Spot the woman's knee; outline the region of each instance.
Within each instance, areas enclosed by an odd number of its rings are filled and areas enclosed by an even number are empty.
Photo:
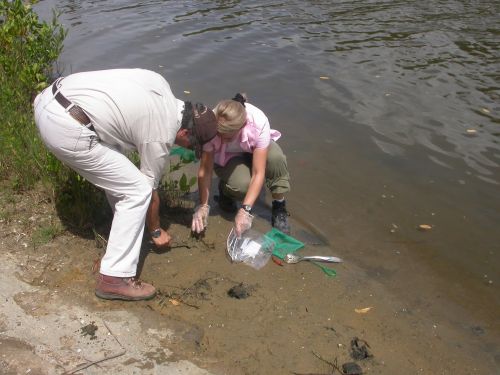
[[[287,164],[286,157],[282,151],[277,144],[273,142],[268,153],[266,164],[266,178],[274,178],[282,176],[288,176],[288,169]]]
[[[269,154],[266,163],[266,168],[271,169],[277,169],[286,168],[287,166],[286,156],[282,153],[272,153],[274,154]]]
[[[280,167],[286,166],[287,162],[286,161],[286,157],[279,145],[276,142],[272,141],[269,147],[267,158],[266,162],[267,166],[271,168],[275,166]]]

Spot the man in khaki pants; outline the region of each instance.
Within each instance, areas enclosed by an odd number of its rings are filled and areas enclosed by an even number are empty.
[[[160,75],[151,71],[139,69],[118,69],[77,73],[59,79],[37,96],[34,103],[36,123],[43,141],[50,151],[61,161],[96,186],[104,190],[114,213],[112,225],[105,254],[101,261],[100,271],[95,292],[98,297],[107,299],[140,300],[154,298],[156,291],[152,285],[139,280],[136,275],[145,222],[156,247],[167,247],[172,239],[160,226],[159,210],[160,202],[157,190],[169,153],[174,144],[193,149],[200,155],[202,146],[216,135],[216,120],[212,111],[199,103],[194,106],[189,102],[184,102],[175,98],[166,80]],[[124,154],[131,151],[137,151],[140,158],[140,168],[136,167]]]

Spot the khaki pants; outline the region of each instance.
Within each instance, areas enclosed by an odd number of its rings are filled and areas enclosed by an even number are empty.
[[[215,163],[214,171],[221,180],[224,194],[236,200],[243,200],[247,192],[251,178],[252,164],[252,154],[248,153],[241,156],[231,158],[223,168]],[[265,182],[272,194],[282,194],[290,191],[290,179],[285,155],[282,150],[276,142],[271,141],[268,152],[266,164],[265,178]]]
[[[94,185],[104,190],[114,213],[112,225],[105,254],[101,262],[100,272],[105,275],[119,277],[135,277],[139,260],[146,215],[151,198],[152,189],[148,180],[127,157],[104,144],[98,142],[96,133],[83,126],[73,118],[66,111],[54,98],[50,86],[36,97],[34,104],[35,110],[35,120],[42,139],[49,150],[62,162],[71,168]]]

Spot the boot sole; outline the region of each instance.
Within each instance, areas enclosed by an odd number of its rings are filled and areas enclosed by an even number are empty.
[[[109,293],[104,293],[97,291],[95,291],[95,295],[100,298],[102,299],[109,300],[116,300],[131,301],[135,301],[148,300],[153,299],[156,295],[156,291],[151,295],[150,296],[140,297],[131,297],[117,294]]]

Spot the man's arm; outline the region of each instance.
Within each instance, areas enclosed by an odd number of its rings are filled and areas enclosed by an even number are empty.
[[[160,248],[169,246],[172,238],[168,233],[161,228],[160,223],[160,218],[159,214],[160,210],[160,198],[158,192],[154,188],[148,210],[146,216],[146,220],[147,228],[150,233],[160,228],[160,237],[151,237],[155,245]]]

